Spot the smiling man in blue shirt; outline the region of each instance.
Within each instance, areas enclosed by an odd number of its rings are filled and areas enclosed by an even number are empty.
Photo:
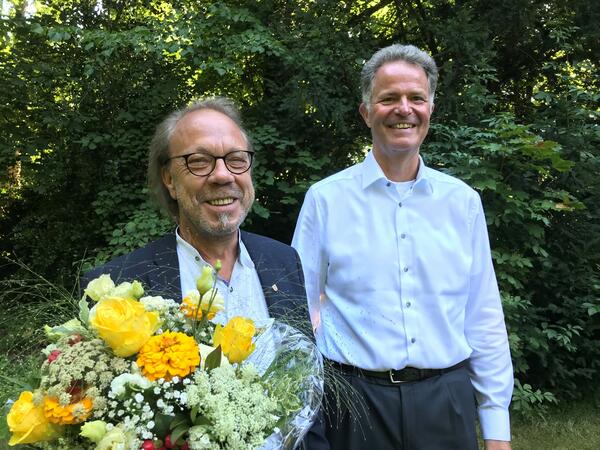
[[[479,417],[486,450],[510,450],[509,406],[513,385],[513,373],[504,318],[492,261],[484,213],[479,195],[462,181],[427,167],[418,151],[428,132],[437,80],[437,67],[431,56],[411,45],[393,45],[377,51],[363,67],[361,115],[372,133],[373,146],[364,161],[311,186],[300,213],[292,244],[300,254],[304,269],[311,316],[319,349],[362,396],[358,414],[332,407],[327,418],[327,435],[333,449],[477,449],[475,419]]]

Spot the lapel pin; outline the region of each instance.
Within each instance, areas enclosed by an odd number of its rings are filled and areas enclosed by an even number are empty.
[[[278,290],[278,286],[275,284],[274,283],[271,287],[274,292],[277,292]]]

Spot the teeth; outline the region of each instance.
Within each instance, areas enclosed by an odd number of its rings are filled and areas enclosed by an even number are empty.
[[[222,198],[224,199],[220,199],[210,200],[208,203],[214,206],[222,206],[227,205],[233,203],[234,199],[232,198]]]
[[[413,125],[411,124],[403,123],[399,123],[394,125],[391,127],[398,129],[408,129],[413,127]]]

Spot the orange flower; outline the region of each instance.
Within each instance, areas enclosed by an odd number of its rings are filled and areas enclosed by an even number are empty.
[[[216,289],[210,289],[202,295],[196,290],[189,291],[182,301],[180,308],[187,318],[200,320],[205,313],[208,320],[212,320],[219,311],[224,309],[224,299],[218,292]]]
[[[152,381],[162,378],[166,380],[170,380],[175,376],[184,377],[191,373],[200,363],[200,355],[197,343],[193,338],[182,333],[168,331],[160,335],[155,336],[149,339],[140,350],[137,359],[137,364],[142,370],[143,375]]]
[[[93,405],[92,398],[86,397],[79,401],[62,406],[57,398],[53,397],[45,397],[43,405],[44,413],[49,422],[64,425],[81,423],[89,417],[92,411]]]

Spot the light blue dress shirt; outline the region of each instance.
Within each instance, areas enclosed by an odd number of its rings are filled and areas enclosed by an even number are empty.
[[[421,158],[417,176],[413,183],[395,183],[387,179],[370,151],[364,161],[314,184],[307,193],[299,217],[292,243],[300,254],[305,274],[309,308],[318,346],[326,358],[365,369],[380,371],[411,366],[419,368],[446,368],[468,358],[472,382],[477,393],[481,427],[485,439],[510,440],[509,407],[513,386],[513,372],[500,297],[493,268],[484,213],[479,195],[462,181],[427,167]]]

